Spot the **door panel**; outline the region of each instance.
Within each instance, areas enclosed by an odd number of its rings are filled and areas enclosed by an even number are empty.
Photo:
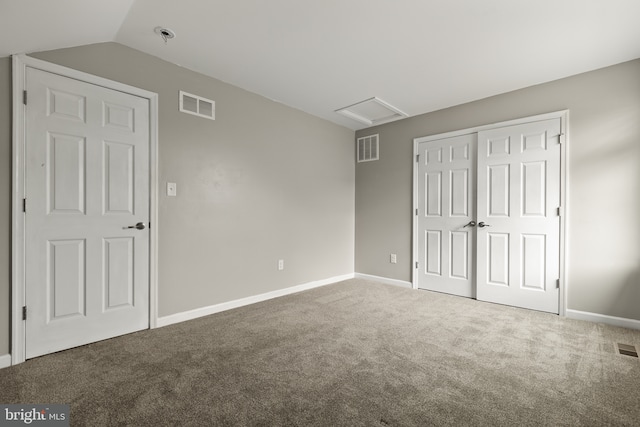
[[[488,169],[487,191],[489,195],[489,203],[488,216],[493,217],[509,217],[510,197],[510,193],[509,189],[510,185],[510,165],[497,165],[489,166]]]
[[[425,186],[426,190],[426,204],[425,208],[426,216],[431,217],[440,217],[442,214],[442,171],[425,173],[425,178],[426,182]]]
[[[542,161],[522,163],[522,183],[523,189],[521,193],[522,207],[522,215],[525,217],[544,217],[546,212],[546,204],[547,200],[546,193],[546,162]]]
[[[472,227],[465,227],[475,216],[475,134],[422,143],[419,144],[418,187],[419,196],[418,203],[418,231],[422,241],[419,245],[419,260],[418,287],[472,298],[474,236]]]
[[[478,223],[486,223],[487,227],[477,228],[478,253],[477,270],[477,299],[555,313],[559,312],[559,294],[556,284],[559,277],[559,220],[557,209],[560,205],[560,118],[489,130],[478,133]]]
[[[499,286],[509,286],[509,270],[510,264],[509,260],[510,254],[510,235],[503,233],[487,232],[487,262],[488,266],[487,273],[487,283]]]
[[[521,234],[522,272],[522,279],[521,283],[523,288],[535,289],[545,291],[545,286],[546,244],[546,235],[533,235]]]
[[[48,214],[78,214],[83,215],[85,211],[85,184],[86,180],[85,171],[85,138],[81,136],[65,135],[50,133],[47,140],[46,166],[49,171],[47,178],[47,191],[46,195],[48,202]]]
[[[450,194],[451,205],[450,210],[451,216],[464,217],[468,217],[469,215],[468,205],[469,201],[469,173],[468,169],[461,169],[459,170],[453,170],[450,172],[451,176]]]
[[[47,284],[48,314],[47,318],[49,322],[59,319],[85,315],[85,298],[86,282],[85,271],[86,261],[85,240],[62,240],[58,241],[48,241],[46,271],[48,271]]]
[[[104,285],[105,289],[104,304],[105,311],[111,309],[121,307],[132,307],[134,302],[133,296],[134,286],[134,245],[133,238],[129,237],[123,237],[121,238],[112,238],[103,240],[104,244],[103,252],[104,256]]]
[[[103,141],[104,150],[105,192],[104,190],[105,198],[104,202],[105,210],[105,214],[115,214],[134,215],[134,185],[135,181],[134,172],[134,163],[135,161],[133,144],[108,141]]]
[[[426,230],[426,260],[425,273],[439,276],[441,275],[442,259],[442,239],[441,237],[442,231],[438,230]]]
[[[28,310],[26,325],[26,358],[32,357],[147,328],[149,324],[149,229],[140,230],[125,228],[140,222],[149,223],[149,105],[146,99],[43,71],[27,68],[26,83],[29,99],[26,109],[26,172],[25,181],[27,202],[26,223],[26,303]]]
[[[450,250],[451,254],[450,271],[449,273],[451,277],[464,280],[469,280],[469,269],[470,265],[468,257],[470,246],[468,242],[469,238],[469,233],[465,231],[450,231]]]

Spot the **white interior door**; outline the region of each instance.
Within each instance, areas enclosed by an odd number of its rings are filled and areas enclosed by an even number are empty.
[[[26,111],[25,185],[26,189],[26,278],[25,297],[27,310],[25,349],[28,358],[147,328],[149,323],[149,229],[126,228],[138,223],[149,224],[149,100],[36,69],[27,68],[26,81],[28,100]]]
[[[560,219],[558,213],[560,205],[560,152],[561,124],[559,118],[483,131],[478,134],[477,299],[555,313],[559,313],[559,253]]]
[[[475,218],[476,134],[469,134],[419,144],[418,173],[418,237],[419,241],[418,270],[418,284],[420,288],[437,291],[468,297],[474,297],[474,229],[470,224]]]

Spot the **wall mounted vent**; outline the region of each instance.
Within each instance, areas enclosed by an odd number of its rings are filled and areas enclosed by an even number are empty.
[[[180,90],[180,111],[186,113],[213,120],[215,120],[215,102],[211,100],[195,95]]]
[[[342,115],[365,124],[369,126],[376,125],[407,117],[407,114],[378,98],[374,97],[334,111]]]
[[[379,140],[379,134],[362,137],[357,139],[357,163],[378,160],[379,146],[378,142]]]

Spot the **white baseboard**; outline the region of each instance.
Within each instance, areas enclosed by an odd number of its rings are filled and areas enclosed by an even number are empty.
[[[0,358],[0,369],[5,368],[11,366],[12,362],[11,354],[7,354],[9,355],[1,355]]]
[[[640,320],[631,319],[611,316],[596,313],[567,309],[566,312],[566,317],[571,319],[584,320],[598,323],[602,323],[632,329],[640,329]]]
[[[287,295],[319,287],[354,278],[354,273],[332,277],[327,279],[310,282],[303,284],[279,290],[222,303],[161,317],[157,318],[156,327],[161,327],[189,320],[244,306]]]
[[[404,281],[395,279],[387,278],[379,276],[365,274],[359,273],[355,273],[355,278],[378,282],[381,283],[393,285],[411,289],[413,286],[411,282]]]

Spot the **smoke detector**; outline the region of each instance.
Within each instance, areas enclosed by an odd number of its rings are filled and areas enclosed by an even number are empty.
[[[168,40],[175,38],[176,36],[175,32],[173,30],[163,27],[159,26],[154,29],[155,33],[161,36],[166,44]]]

